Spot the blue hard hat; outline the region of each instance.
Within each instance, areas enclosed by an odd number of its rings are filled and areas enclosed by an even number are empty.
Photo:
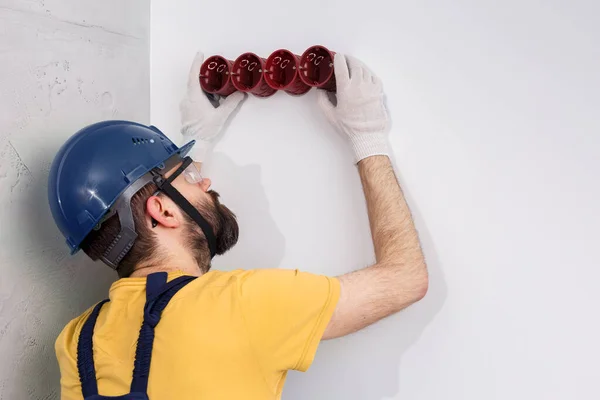
[[[121,194],[137,180],[153,169],[164,164],[167,159],[178,153],[183,158],[196,142],[192,141],[179,148],[166,136],[155,127],[128,121],[104,121],[87,126],[69,138],[56,155],[50,170],[48,185],[48,196],[50,208],[55,222],[66,239],[72,254],[76,253],[84,239],[109,211]]]

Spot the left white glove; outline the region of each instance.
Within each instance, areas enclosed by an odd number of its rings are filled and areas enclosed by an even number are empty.
[[[188,81],[187,93],[180,103],[181,121],[182,125],[181,132],[185,141],[197,140],[189,155],[196,161],[204,161],[208,152],[212,147],[216,141],[217,137],[230,116],[241,102],[246,98],[246,94],[241,92],[235,92],[225,98],[219,98],[218,102],[218,106],[213,105],[207,96],[201,88],[199,80],[200,69],[204,59],[203,53],[198,52],[195,57],[189,74]]]

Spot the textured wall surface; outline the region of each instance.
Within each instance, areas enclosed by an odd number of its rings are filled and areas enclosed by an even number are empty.
[[[46,194],[48,169],[54,154],[67,137],[86,124],[109,118],[122,118],[145,122],[149,121],[149,2],[145,0],[34,0],[0,0],[0,400],[58,399],[59,374],[53,351],[54,339],[68,320],[107,295],[107,288],[114,276],[106,267],[86,261],[82,254],[71,258],[49,212]]]
[[[198,48],[233,58],[248,50],[264,56],[283,46],[299,53],[316,42],[361,58],[382,77],[393,122],[391,139],[400,176],[419,229],[431,273],[430,292],[421,303],[360,333],[323,344],[308,374],[292,373],[282,396],[286,400],[463,400],[600,399],[599,291],[600,193],[600,69],[598,1],[480,0],[433,1],[349,0],[302,0],[289,7],[280,0],[266,0],[249,6],[245,0],[229,0],[227,8],[216,2],[156,0],[152,2],[152,122],[171,134],[179,129],[178,104],[193,55]],[[285,267],[336,275],[368,264],[373,258],[360,183],[349,152],[320,115],[313,92],[298,98],[281,93],[267,99],[249,98],[230,125],[207,168],[214,188],[240,217],[240,245],[217,261],[219,268]]]

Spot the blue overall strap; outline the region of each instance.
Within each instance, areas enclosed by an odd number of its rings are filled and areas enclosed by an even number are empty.
[[[101,307],[110,300],[106,299],[95,306],[92,312],[84,324],[80,333],[77,348],[77,365],[82,389],[83,397],[86,398],[98,394],[98,390],[95,372],[95,368],[93,358],[93,332]]]
[[[160,320],[162,312],[174,295],[186,285],[196,278],[189,276],[179,277],[167,283],[167,272],[161,272],[152,274],[147,277],[146,294],[147,294],[146,303],[144,307],[144,319],[141,327],[136,350],[136,354],[134,364],[134,369],[130,392],[133,393],[147,393],[148,382],[154,337],[154,330]]]

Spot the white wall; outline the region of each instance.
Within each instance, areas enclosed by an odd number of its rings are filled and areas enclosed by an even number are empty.
[[[178,103],[182,95],[189,66],[196,49],[233,58],[247,50],[265,56],[281,46],[299,52],[316,42],[361,58],[383,78],[393,121],[392,141],[400,178],[414,213],[431,271],[430,293],[421,303],[356,335],[323,344],[309,373],[291,375],[284,392],[284,399],[471,399],[600,399],[598,359],[600,355],[598,310],[600,300],[598,251],[600,215],[600,130],[597,113],[600,106],[599,4],[592,1],[456,1],[452,2],[305,0],[298,2],[232,0],[228,3],[156,0],[152,4],[151,121],[175,136],[179,127]],[[373,258],[360,184],[348,150],[329,128],[316,106],[314,92],[298,99],[280,93],[269,99],[250,98],[230,125],[208,168],[215,188],[239,215],[243,235],[237,248],[217,262],[220,268],[286,267],[336,275],[368,264]]]
[[[57,150],[68,137],[87,124],[109,118],[121,118],[149,122],[149,3],[144,0],[127,1],[113,0],[96,1],[88,0],[0,0],[0,400],[58,399],[59,375],[54,352],[54,342],[59,332],[69,320],[107,295],[108,286],[115,276],[100,264],[92,264],[81,254],[72,258],[50,215],[46,191],[49,166]]]

